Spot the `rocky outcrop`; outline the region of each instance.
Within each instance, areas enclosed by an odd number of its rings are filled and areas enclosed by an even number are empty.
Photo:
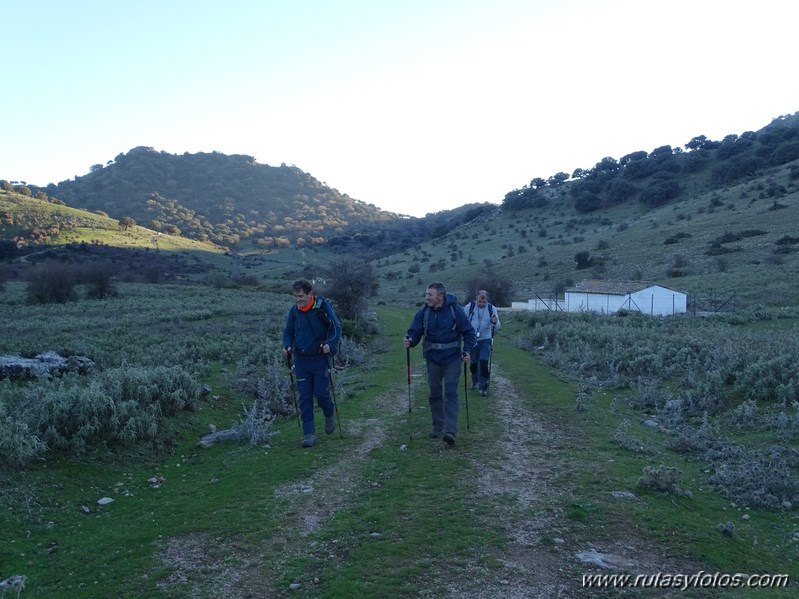
[[[95,368],[95,362],[84,356],[76,356],[64,357],[53,351],[49,351],[31,358],[24,358],[17,356],[6,355],[0,356],[0,379],[8,379],[20,381],[31,380],[43,377],[59,376],[67,372],[76,372],[80,374],[86,374]]]

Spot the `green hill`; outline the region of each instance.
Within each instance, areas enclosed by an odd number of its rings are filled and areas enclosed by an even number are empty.
[[[258,164],[251,156],[205,153],[176,155],[138,146],[105,165],[93,165],[90,174],[41,189],[47,194],[73,206],[103,211],[116,218],[127,216],[157,231],[174,233],[200,240],[210,240],[220,245],[231,246],[243,239],[255,239],[265,248],[302,244],[322,244],[330,232],[340,232],[350,224],[398,217],[332,189],[296,167],[284,165],[277,167]]]
[[[128,217],[153,230],[243,250],[270,250],[291,247],[318,247],[329,243],[345,250],[374,255],[388,252],[392,248],[423,241],[468,219],[472,212],[484,209],[490,205],[472,205],[418,219],[388,212],[339,192],[294,166],[273,166],[258,164],[251,156],[222,154],[218,152],[176,155],[157,151],[149,147],[136,147],[105,165],[95,164],[87,175],[42,188],[32,187],[31,191],[89,211],[102,211],[117,219]]]

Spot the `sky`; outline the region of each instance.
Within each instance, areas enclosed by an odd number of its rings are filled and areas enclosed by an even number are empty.
[[[700,134],[713,140],[765,127],[776,117],[799,112],[799,77],[795,76],[797,1],[793,0],[401,0],[0,0],[3,90],[0,94],[0,179],[44,186],[87,174],[93,164],[104,164],[140,145],[173,154],[208,152],[250,155],[261,165],[294,165],[342,193],[392,212],[419,216],[476,202],[500,203],[506,194],[536,179],[593,167],[600,160],[667,145],[681,147]]]

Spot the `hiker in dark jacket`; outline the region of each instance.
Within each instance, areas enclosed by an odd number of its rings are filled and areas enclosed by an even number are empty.
[[[458,390],[461,364],[468,364],[475,341],[475,332],[466,315],[453,294],[447,294],[445,286],[441,283],[432,283],[427,288],[425,295],[426,306],[417,312],[403,341],[406,348],[415,347],[424,337],[423,354],[427,364],[430,406],[432,417],[432,427],[431,438],[441,437],[449,445],[454,445],[457,432],[459,409]]]
[[[283,354],[292,361],[296,376],[304,438],[302,442],[302,447],[314,447],[316,440],[313,407],[314,394],[325,417],[325,433],[332,434],[335,430],[335,407],[330,395],[328,371],[329,365],[328,361],[338,347],[341,337],[341,325],[329,301],[314,296],[311,284],[306,279],[293,282],[295,304],[289,311],[283,335]]]
[[[470,369],[472,376],[472,389],[479,389],[480,396],[486,396],[490,375],[490,360],[493,349],[493,337],[495,333],[501,326],[496,309],[488,300],[488,293],[484,290],[478,290],[475,299],[463,308],[476,332],[476,340],[471,362]]]

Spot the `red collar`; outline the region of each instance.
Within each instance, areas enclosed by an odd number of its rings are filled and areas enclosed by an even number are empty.
[[[315,299],[312,293],[309,296],[309,303],[304,306],[300,307],[298,305],[298,309],[302,312],[308,312],[313,307],[315,303]]]

